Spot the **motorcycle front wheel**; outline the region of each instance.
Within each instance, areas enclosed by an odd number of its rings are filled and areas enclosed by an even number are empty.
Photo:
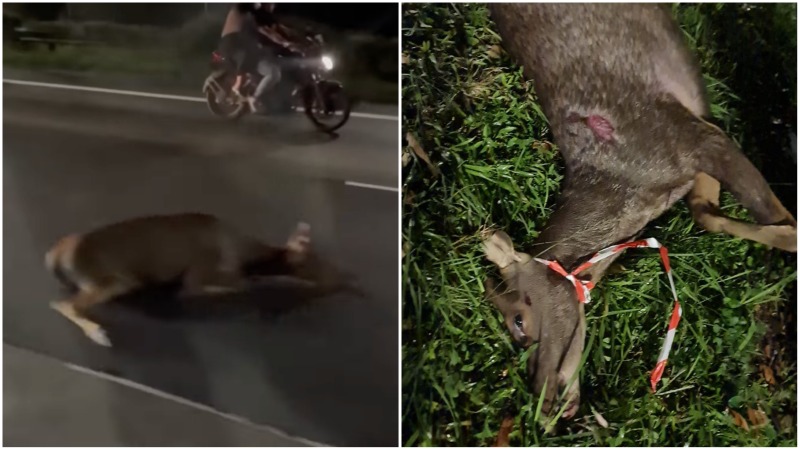
[[[331,133],[340,128],[349,120],[351,109],[351,104],[349,99],[340,83],[333,81],[320,81],[313,85],[307,86],[304,90],[303,96],[304,110],[306,115],[318,129],[327,133]]]
[[[211,74],[206,80],[204,87],[204,92],[208,108],[213,114],[230,120],[234,120],[239,118],[247,112],[248,106],[245,102],[241,101],[231,91],[235,78],[233,74],[227,71],[221,72],[218,71]]]

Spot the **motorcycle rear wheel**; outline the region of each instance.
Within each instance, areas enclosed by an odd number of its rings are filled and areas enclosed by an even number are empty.
[[[246,102],[237,99],[231,90],[234,80],[234,75],[228,71],[215,77],[207,83],[205,90],[206,102],[209,109],[213,114],[226,119],[233,120],[239,119],[247,112],[249,108]]]

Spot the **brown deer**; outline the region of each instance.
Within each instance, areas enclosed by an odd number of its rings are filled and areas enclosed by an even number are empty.
[[[105,346],[111,345],[104,328],[86,317],[86,312],[95,306],[142,287],[177,281],[182,281],[181,297],[227,293],[244,289],[257,277],[287,275],[314,283],[319,294],[350,288],[361,295],[360,290],[331,265],[323,261],[311,251],[310,226],[300,222],[283,247],[268,245],[253,237],[243,234],[214,216],[197,213],[182,214],[140,217],[108,225],[84,234],[73,234],[60,239],[45,255],[45,265],[63,284],[75,293],[72,297],[51,303],[51,307],[75,324],[95,343]]]
[[[497,291],[491,279],[486,282],[487,295],[502,312],[507,326],[520,345],[538,344],[527,365],[534,393],[544,393],[543,411],[548,414],[556,404],[558,391],[576,375],[585,339],[584,311],[572,285],[544,265],[532,260],[530,255],[557,262],[570,271],[600,249],[633,239],[650,223],[686,195],[694,220],[709,232],[720,232],[796,253],[796,221],[774,194],[763,177],[725,132],[705,120],[710,109],[698,64],[686,45],[667,5],[652,4],[491,4],[490,10],[507,52],[522,65],[525,76],[531,79],[566,166],[565,180],[556,208],[529,254],[516,252],[510,238],[503,231],[485,235],[486,256],[500,268],[505,287]],[[719,209],[720,187],[729,191],[751,212],[757,224],[728,218]],[[566,394],[565,419],[575,414],[579,405],[579,386],[576,379]],[[597,284],[615,256],[588,269],[584,275]]]

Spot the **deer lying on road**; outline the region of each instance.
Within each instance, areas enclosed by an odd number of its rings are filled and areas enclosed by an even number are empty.
[[[301,222],[283,246],[272,246],[239,232],[214,216],[196,213],[135,218],[105,226],[87,233],[69,235],[58,241],[45,255],[45,264],[74,295],[67,299],[51,303],[51,307],[75,324],[95,343],[105,346],[112,345],[103,328],[84,314],[93,307],[140,288],[180,280],[182,284],[181,296],[192,297],[197,295],[230,293],[244,289],[254,277],[286,275],[313,282],[321,294],[351,287],[360,294],[359,289],[349,283],[346,277],[311,251],[310,227]]]

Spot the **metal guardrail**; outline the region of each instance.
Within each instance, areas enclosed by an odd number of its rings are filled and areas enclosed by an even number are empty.
[[[89,45],[98,45],[99,43],[90,41],[62,38],[53,33],[30,30],[24,27],[18,27],[13,29],[12,42],[23,44],[40,44],[47,45],[50,51],[55,51],[56,47],[60,45],[82,46]]]

